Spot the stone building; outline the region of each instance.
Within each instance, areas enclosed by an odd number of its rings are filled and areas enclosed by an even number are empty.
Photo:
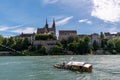
[[[95,33],[91,34],[91,39],[90,40],[92,45],[95,40],[97,43],[100,43],[100,38],[99,34]]]
[[[59,31],[59,35],[58,39],[60,40],[64,39],[68,39],[68,37],[72,36],[76,36],[77,35],[77,31],[75,30],[61,30]]]
[[[111,39],[116,38],[120,38],[120,32],[119,32],[112,34],[110,32],[106,32],[104,33],[105,39]]]
[[[82,39],[86,36],[90,37],[88,38],[91,39],[91,35],[83,34],[79,34],[81,35],[78,35],[80,39]]]
[[[22,38],[24,38],[22,39],[27,38],[30,42],[32,44],[35,38],[35,33],[22,33],[19,35],[15,37]]]
[[[84,34],[78,35],[80,39],[82,39],[86,36],[88,36],[90,40],[89,44],[92,45],[95,40],[96,42],[100,43],[100,38],[99,34],[95,33],[94,33],[90,35],[89,35]]]
[[[45,40],[47,41],[43,40],[35,40],[33,43],[34,46],[37,47],[41,45],[47,46],[46,47],[48,50],[54,46],[54,44],[55,46],[58,41],[56,40]]]

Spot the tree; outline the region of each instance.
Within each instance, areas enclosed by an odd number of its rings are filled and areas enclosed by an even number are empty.
[[[53,46],[50,50],[50,53],[53,55],[59,55],[63,53],[63,48],[57,45]]]
[[[22,38],[22,42],[21,45],[23,50],[28,49],[28,47],[30,44],[29,40],[27,39],[29,38],[24,38],[23,40]]]
[[[14,39],[15,38],[12,37],[8,38],[7,45],[7,46],[12,47],[12,44],[14,44]]]
[[[22,41],[24,40],[17,38],[16,37],[15,42],[13,46],[14,49],[18,51],[21,51],[23,49],[22,46]]]
[[[31,44],[28,48],[29,51],[35,51],[37,49],[33,46]]]
[[[68,36],[67,42],[70,43],[74,42],[75,41],[74,36],[70,36],[69,38]]]
[[[49,39],[54,40],[56,40],[57,39],[55,35],[50,34],[49,36],[48,34]]]
[[[68,44],[68,49],[73,52],[76,53],[77,53],[77,43],[75,42],[71,43]]]
[[[48,35],[44,34],[39,34],[35,35],[35,40],[48,40]]]
[[[4,37],[0,35],[0,44],[2,44],[4,38],[2,38]]]
[[[77,51],[78,53],[76,54],[84,54],[85,52],[85,44],[83,40],[79,40],[77,47]]]
[[[93,50],[95,50],[95,51],[99,49],[99,43],[95,40],[94,39],[93,46]]]
[[[67,48],[67,43],[68,45],[67,40],[63,39],[60,41],[65,51]]]
[[[35,36],[35,40],[56,40],[56,36],[55,35],[47,34],[38,34],[36,35]]]
[[[114,39],[113,39],[115,44],[115,48],[117,52],[120,52],[120,38],[116,38]]]
[[[113,40],[113,39],[109,40],[108,39],[107,46],[108,50],[116,49],[115,48],[115,44]]]
[[[87,34],[86,37],[85,35],[83,39],[84,41],[88,46],[90,39],[88,35]]]
[[[108,40],[107,45],[107,49],[114,54],[119,53],[120,53],[120,38],[113,38],[115,39]]]
[[[47,50],[46,46],[42,46],[40,49],[40,51],[39,51],[41,55],[47,55]]]
[[[7,37],[6,39],[5,37],[2,42],[3,43],[1,44],[6,46],[8,41]]]
[[[105,47],[104,40],[104,35],[102,31],[100,34],[100,38],[101,48],[104,48]]]
[[[69,36],[67,40],[68,43],[77,42],[78,42],[80,38],[79,37],[74,35],[75,36],[71,35],[73,36]]]
[[[89,36],[86,35],[83,39],[84,41],[84,51],[85,53],[89,53],[90,51],[89,41],[90,42]]]
[[[59,42],[56,43],[56,45],[60,46],[58,47],[63,47],[63,45]]]
[[[74,36],[76,42],[77,42],[81,39],[80,38],[79,36]]]

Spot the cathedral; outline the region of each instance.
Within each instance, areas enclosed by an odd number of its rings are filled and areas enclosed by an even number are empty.
[[[47,21],[47,20],[46,18],[46,23],[44,27],[42,28],[38,28],[37,30],[37,34],[49,34],[56,35],[56,29],[55,20],[53,19],[52,27],[50,29]]]

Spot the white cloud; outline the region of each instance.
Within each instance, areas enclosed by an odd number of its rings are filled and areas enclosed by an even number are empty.
[[[82,19],[77,22],[82,23],[86,23],[91,25],[92,23],[90,20],[86,19]]]
[[[46,4],[52,4],[57,2],[58,1],[60,0],[43,0],[43,3]]]
[[[9,27],[5,26],[0,26],[0,31],[5,31],[9,29]]]
[[[19,29],[10,31],[12,32],[19,33],[23,33],[21,32],[26,33],[31,33],[36,32],[36,29],[34,28],[28,27],[26,28]]]
[[[8,31],[9,29],[9,31],[20,27],[24,25],[21,25],[11,26],[7,26],[1,25],[0,27],[0,31]]]
[[[106,21],[109,22],[119,22],[120,20],[120,0],[93,0],[93,5],[94,3],[93,9],[91,13],[91,15],[96,17],[100,19],[105,21],[106,23]]]
[[[59,26],[63,25],[69,22],[69,20],[73,18],[73,16],[68,16],[70,17],[67,17],[61,20],[56,22],[56,25]]]
[[[11,30],[24,26],[25,25],[17,25],[15,26],[8,26],[10,31]]]

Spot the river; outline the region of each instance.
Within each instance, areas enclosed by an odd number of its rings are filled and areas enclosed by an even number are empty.
[[[120,55],[88,55],[84,56],[78,55],[76,56],[19,56],[13,57],[9,56],[5,57],[0,57],[0,80],[120,80]],[[53,64],[58,63],[62,63],[64,61],[70,61],[68,60],[82,61],[90,63],[93,65],[93,71],[92,73],[82,72],[75,72],[67,70],[57,69],[52,66]]]

